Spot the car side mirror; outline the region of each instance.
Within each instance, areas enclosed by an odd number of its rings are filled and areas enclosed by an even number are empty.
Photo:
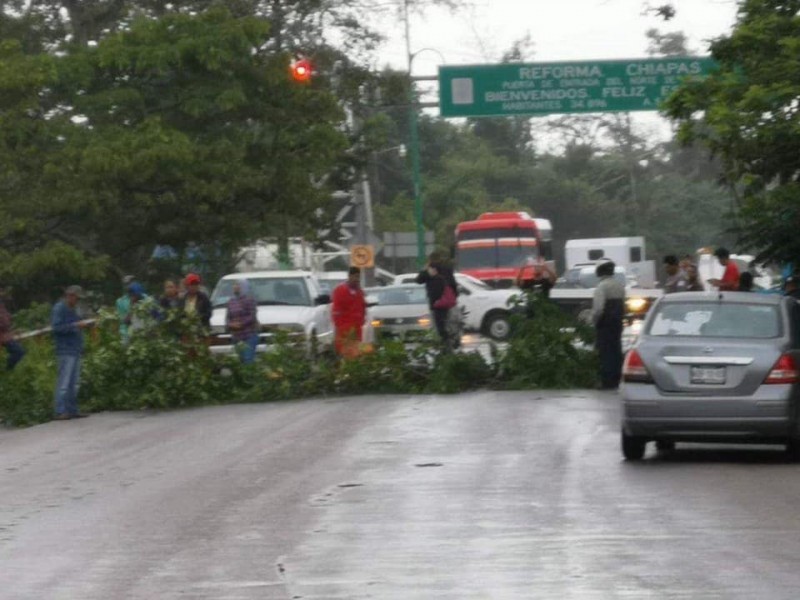
[[[315,304],[319,306],[324,305],[330,304],[331,303],[331,299],[330,295],[326,294],[322,294],[318,296],[317,296],[315,300]]]
[[[370,307],[378,306],[380,303],[378,297],[373,295],[367,295],[365,298],[366,303],[367,307],[372,308]]]

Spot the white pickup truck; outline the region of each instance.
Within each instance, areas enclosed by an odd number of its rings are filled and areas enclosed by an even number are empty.
[[[257,315],[261,329],[258,350],[263,352],[277,332],[283,332],[303,340],[311,346],[314,339],[321,350],[333,345],[333,331],[330,309],[330,296],[323,293],[317,280],[309,271],[271,271],[238,273],[225,276],[218,283],[211,297],[213,309],[211,320],[211,348],[213,353],[232,353],[234,349],[230,335],[226,328],[227,303],[233,293],[233,286],[236,281],[246,278],[250,286],[250,291],[257,303]]]

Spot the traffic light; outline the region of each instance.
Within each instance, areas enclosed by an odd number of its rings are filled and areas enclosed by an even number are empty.
[[[299,83],[308,83],[311,79],[313,69],[311,63],[306,59],[302,59],[295,62],[291,65],[291,75],[294,80]]]

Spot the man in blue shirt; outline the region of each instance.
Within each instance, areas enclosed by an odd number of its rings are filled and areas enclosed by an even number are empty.
[[[63,299],[54,306],[51,321],[57,361],[57,381],[55,393],[55,420],[66,420],[88,416],[78,412],[78,394],[82,351],[83,353],[83,335],[82,330],[91,323],[81,319],[76,310],[78,302],[84,293],[80,286],[73,285],[67,288]]]

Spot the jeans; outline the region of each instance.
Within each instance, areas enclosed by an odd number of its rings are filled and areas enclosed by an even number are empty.
[[[448,321],[450,309],[445,309],[433,308],[432,311],[436,328],[445,350],[449,351],[451,348],[450,335],[448,329]]]
[[[80,355],[57,355],[57,379],[55,395],[55,408],[56,414],[63,415],[74,415],[78,414],[78,395],[81,361]]]
[[[12,340],[2,345],[6,350],[8,355],[7,360],[7,368],[10,372],[21,361],[25,354],[25,351],[19,342]]]
[[[621,340],[623,326],[621,320],[616,323],[607,323],[597,328],[596,346],[600,360],[600,378],[602,387],[612,389],[618,387],[620,383],[623,363],[623,356]]]
[[[255,360],[257,347],[259,342],[259,337],[258,333],[252,333],[246,338],[237,342],[237,348],[242,364],[252,364]]]

